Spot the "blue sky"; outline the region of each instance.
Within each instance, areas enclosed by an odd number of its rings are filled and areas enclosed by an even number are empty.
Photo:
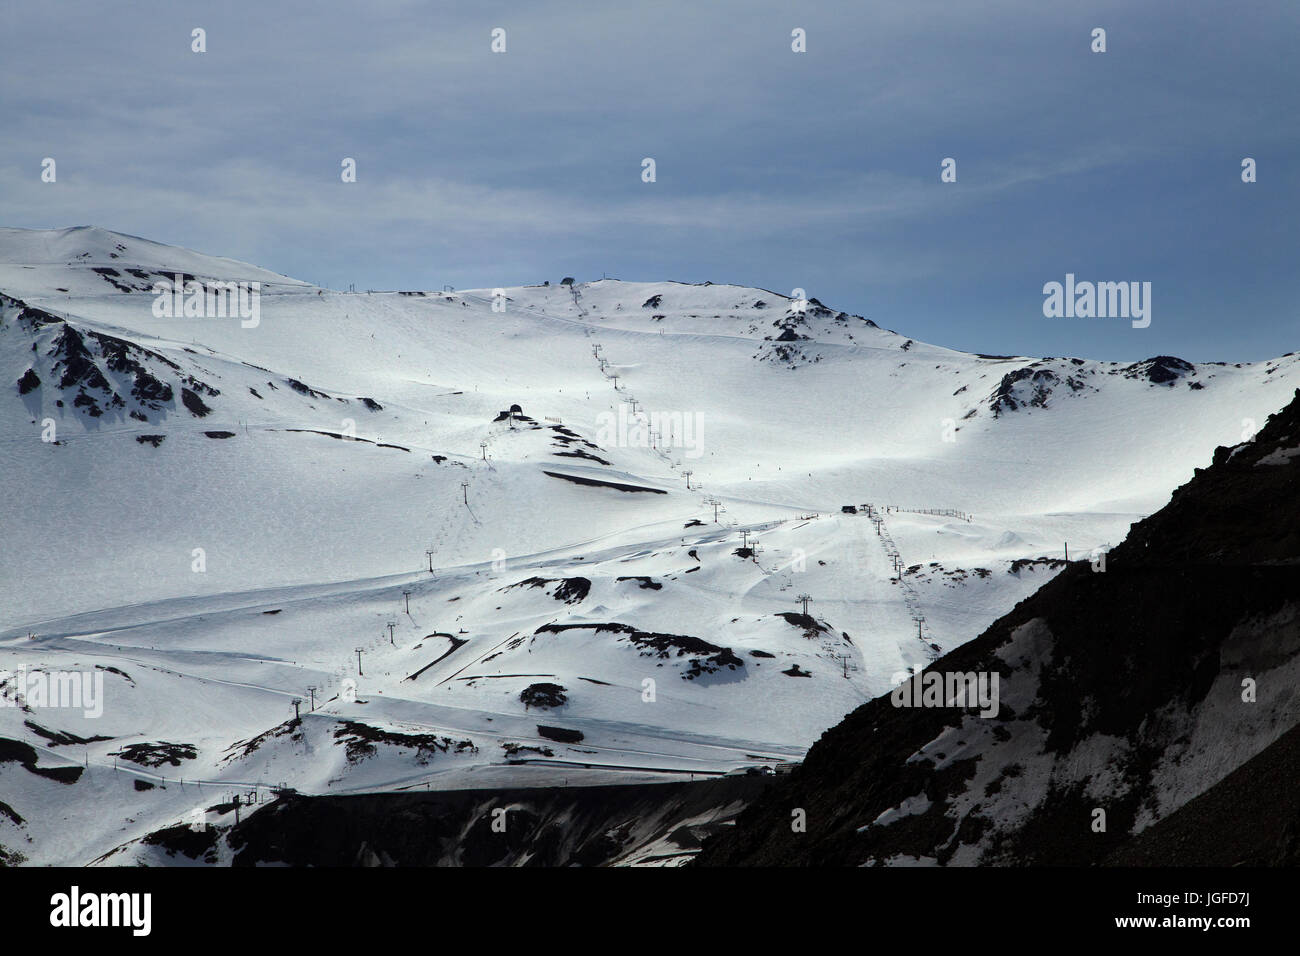
[[[9,12],[0,42],[0,224],[40,228],[90,224],[237,258],[336,288],[493,287],[573,277],[730,282],[810,295],[922,340],[975,351],[1127,360],[1168,353],[1198,361],[1262,359],[1300,347],[1297,199],[1300,194],[1300,7],[1291,0],[1237,5],[1157,0],[1134,3],[731,2],[577,3],[241,3],[134,2],[126,9],[97,2],[27,4]],[[1135,330],[1124,320],[1044,318],[1042,286],[1070,272],[1081,279],[1152,282],[1152,326]],[[40,183],[41,159],[57,159],[58,183]],[[341,158],[357,159],[358,182],[340,182]],[[956,158],[958,182],[940,183],[940,161]],[[1258,183],[1240,182],[1244,156],[1258,161]],[[492,28],[506,29],[507,53],[489,52]],[[1092,28],[1106,28],[1108,52],[1090,52]],[[207,53],[190,52],[192,28],[207,30]],[[657,182],[641,182],[642,157],[656,159]],[[793,28],[806,30],[808,53],[790,51]]]

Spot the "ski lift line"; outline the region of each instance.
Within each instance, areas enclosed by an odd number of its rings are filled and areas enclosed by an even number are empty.
[[[297,604],[364,593],[388,590],[413,581],[420,584],[428,575],[422,568],[420,572],[403,572],[382,576],[346,579],[317,584],[301,596],[289,597],[293,587],[280,587],[240,592],[248,602],[220,609],[216,613],[235,613],[256,608],[268,603]],[[519,556],[518,560],[549,563],[568,560],[563,552],[589,547],[616,534],[652,529],[675,523],[675,518],[650,522],[554,548]],[[48,636],[53,639],[81,640],[88,633],[99,634],[189,619],[192,614],[181,614],[153,620],[136,620],[108,627],[97,627],[92,631],[68,631]],[[461,576],[466,578],[491,565],[490,560],[440,567],[443,578]],[[680,534],[675,530],[660,539],[643,543],[650,547],[671,547]],[[752,531],[770,530],[794,518],[786,518],[743,526]],[[789,506],[728,496],[727,501],[783,508]],[[27,627],[39,627],[70,619],[63,618],[31,623]],[[623,553],[625,545],[607,549],[609,557]],[[719,540],[727,532],[716,532],[711,540]],[[290,661],[267,659],[270,663],[290,664]],[[740,524],[724,526],[739,530]],[[96,647],[103,646],[94,642],[84,642]]]
[[[877,521],[878,537],[888,556],[894,560],[896,567],[895,577],[891,579],[899,584],[902,589],[905,605],[918,628],[917,637],[926,647],[927,656],[932,660],[937,659],[938,654],[931,646],[933,639],[932,634],[928,639],[926,633],[928,629],[919,596],[914,587],[905,577],[901,555],[888,532],[884,517],[873,506],[867,505],[868,515]]]

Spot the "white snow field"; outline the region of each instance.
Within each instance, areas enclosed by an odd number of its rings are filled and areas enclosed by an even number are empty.
[[[1235,444],[1300,386],[1296,357],[1239,365],[978,356],[924,344],[820,304],[748,287],[612,281],[474,291],[340,293],[253,267],[91,227],[52,231],[0,230],[0,529],[0,827],[0,846],[32,864],[84,864],[236,793],[285,786],[309,793],[680,780],[799,759],[820,733],[904,672],[973,637],[1057,572],[1067,541],[1072,560],[1119,540],[1222,444]],[[156,316],[153,283],[180,273],[192,281],[261,282],[258,319]],[[33,674],[103,679],[102,716],[30,693]],[[637,412],[660,426],[653,448]]]

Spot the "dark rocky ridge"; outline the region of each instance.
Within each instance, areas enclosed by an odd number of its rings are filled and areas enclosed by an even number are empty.
[[[605,866],[660,838],[669,837],[663,856],[695,853],[703,837],[725,827],[737,810],[760,794],[772,778],[746,774],[703,781],[637,785],[443,791],[332,797],[311,797],[288,794],[250,815],[220,836],[235,850],[234,865],[281,863],[300,866]],[[507,809],[505,833],[493,831],[493,810]],[[702,826],[684,822],[712,814],[714,818]]]
[[[71,404],[93,419],[120,409],[139,421],[149,421],[151,414],[173,410],[177,388],[188,411],[199,418],[211,411],[199,395],[218,396],[220,390],[184,372],[176,362],[153,350],[111,335],[75,327],[56,315],[0,293],[0,310],[16,312],[16,324],[32,336],[33,351],[40,351],[40,343],[48,343],[42,354],[46,362],[44,376],[33,366],[28,368],[16,382],[19,395],[25,395],[47,384],[71,396]]]
[[[1300,793],[1295,785],[1300,779],[1300,727],[1296,727],[1200,796],[1114,851],[1102,862],[1112,866],[1300,866]]]
[[[1185,379],[1188,387],[1197,390],[1205,388],[1206,382],[1198,378],[1200,371],[1196,365],[1178,357],[1161,355],[1153,357],[1125,366],[1114,363],[1089,362],[1078,358],[1042,358],[1005,374],[985,401],[994,418],[1022,409],[1049,408],[1060,398],[1080,393],[1099,391],[1095,383],[1109,376],[1118,376],[1132,380],[1147,382],[1149,387],[1162,386],[1170,389]],[[978,413],[978,408],[973,408],[964,416],[968,418]],[[1009,357],[980,355],[981,358],[1002,359]],[[1206,380],[1213,378],[1213,374],[1206,374]]]
[[[618,623],[580,623],[576,624],[549,624],[541,626],[534,632],[535,636],[550,634],[562,634],[569,631],[591,631],[595,633],[611,633],[622,635],[617,640],[624,640],[637,647],[641,655],[666,660],[674,658],[688,657],[687,667],[681,675],[683,679],[692,680],[703,675],[716,673],[725,668],[730,671],[744,667],[744,662],[730,648],[718,646],[694,636],[644,631],[629,625]]]

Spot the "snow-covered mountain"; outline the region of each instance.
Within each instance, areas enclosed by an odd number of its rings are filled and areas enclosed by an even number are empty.
[[[907,672],[970,640],[1058,572],[1065,558],[1117,543],[1222,445],[1238,444],[1300,385],[1296,355],[1246,365],[1194,364],[1163,355],[1135,364],[970,354],[925,344],[818,302],[729,285],[603,281],[464,291],[333,292],[244,264],[89,227],[56,231],[0,230],[0,454],[5,481],[0,558],[0,669],[12,672],[2,694],[15,703],[18,674],[83,673],[103,680],[102,716],[67,707],[0,707],[0,845],[34,863],[86,863],[129,843],[110,863],[148,856],[140,839],[234,793],[277,787],[325,793],[679,780],[798,760],[822,731]],[[179,284],[257,283],[256,314],[168,315],[155,286]]]
[[[824,734],[784,785],[772,789],[704,849],[699,862],[716,865],[1293,865],[1300,860],[1300,803],[1294,796],[1300,716],[1300,506],[1300,394],[1249,441],[1223,448],[1155,515],[1137,524],[1102,566],[1079,560],[975,639],[933,663],[922,675],[860,708]],[[981,709],[958,688],[961,675],[982,675],[994,705]],[[790,825],[792,807],[805,813],[806,830],[795,832]]]

